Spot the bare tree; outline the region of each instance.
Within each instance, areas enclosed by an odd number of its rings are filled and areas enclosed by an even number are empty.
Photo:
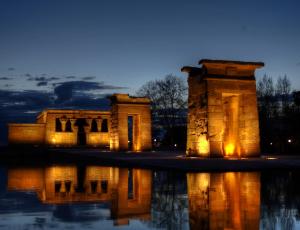
[[[291,85],[290,81],[287,77],[286,75],[283,77],[280,76],[277,80],[276,89],[276,96],[280,99],[281,105],[281,111],[282,113],[286,113],[289,108],[289,99],[291,92]]]
[[[150,81],[145,84],[135,93],[139,96],[146,96],[150,98],[152,102],[152,114],[154,122],[158,121],[161,126],[169,133],[173,134],[173,130],[179,123],[183,123],[182,118],[182,110],[186,109],[187,101],[187,87],[184,81],[180,78],[171,74],[170,74],[159,80]],[[173,138],[171,138],[171,144],[173,144]]]
[[[265,74],[262,79],[259,80],[257,86],[257,92],[259,105],[260,113],[267,118],[273,117],[276,115],[277,111],[277,104],[275,96],[275,91],[273,81],[273,79]]]

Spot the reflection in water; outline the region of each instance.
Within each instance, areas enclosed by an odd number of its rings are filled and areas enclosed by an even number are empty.
[[[188,229],[188,201],[186,193],[186,178],[185,174],[181,174],[172,172],[155,172],[153,178],[152,210],[152,218],[151,227],[162,229],[170,229],[174,230],[178,229]]]
[[[192,174],[187,174],[190,221],[190,229],[209,229],[213,230],[218,229],[259,229],[260,205],[260,173],[202,173]]]
[[[151,171],[139,169],[120,169],[111,167],[89,166],[85,167],[84,180],[79,180],[80,176],[76,166],[53,166],[44,168],[12,168],[8,170],[8,179],[7,190],[35,191],[42,202],[49,204],[62,204],[78,202],[99,202],[104,201],[111,202],[111,216],[116,220],[115,224],[129,224],[129,218],[136,217],[140,219],[149,219],[150,215],[151,195],[151,186],[152,182]],[[55,214],[60,213],[62,209],[64,213],[70,212],[69,206],[57,206]]]
[[[40,168],[19,167],[9,168],[5,174],[0,168],[0,229],[15,228],[23,229],[25,225],[27,229],[35,228],[78,229],[86,228],[95,229],[111,229],[120,225],[124,228],[133,229],[202,229],[206,230],[225,229],[262,229],[271,230],[282,229],[286,230],[299,229],[300,197],[299,172],[273,172],[201,173],[190,173],[186,174],[169,172],[96,166],[57,165]],[[3,185],[3,178],[7,181]]]
[[[261,179],[262,185],[261,194],[262,198],[261,209],[261,228],[269,230],[282,229],[287,230],[300,229],[299,218],[300,220],[300,186],[299,182],[300,172],[298,171],[290,172],[279,171],[281,172],[263,173]]]

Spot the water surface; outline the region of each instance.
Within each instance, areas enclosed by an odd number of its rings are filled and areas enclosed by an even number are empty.
[[[41,167],[19,166],[1,167],[0,172],[0,229],[163,229],[268,229],[300,229],[299,219],[300,203],[300,191],[299,180],[300,172],[296,171],[248,172],[203,173],[182,173],[110,167],[105,167],[94,165],[52,165]]]

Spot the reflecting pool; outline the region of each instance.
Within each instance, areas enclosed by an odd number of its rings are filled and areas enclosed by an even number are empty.
[[[109,167],[93,165],[51,165],[43,167],[15,166],[0,167],[0,229],[205,229],[250,229],[300,229],[300,187],[299,182],[300,172],[296,171],[249,172],[201,173],[180,173],[168,171],[153,171],[142,169],[136,169]]]

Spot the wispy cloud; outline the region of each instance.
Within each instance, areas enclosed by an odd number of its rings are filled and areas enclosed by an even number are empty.
[[[0,77],[0,80],[10,80],[14,78],[4,77]]]
[[[60,80],[60,78],[58,77],[47,77],[43,76],[41,77],[30,77],[26,80],[31,81],[47,81],[47,82],[56,80]]]
[[[96,78],[95,76],[85,76],[87,77],[83,77],[82,80],[92,80]]]
[[[75,76],[67,76],[64,78],[71,79],[75,79],[77,77]]]
[[[38,87],[43,86],[45,86],[49,83],[46,81],[41,81],[36,84]]]

